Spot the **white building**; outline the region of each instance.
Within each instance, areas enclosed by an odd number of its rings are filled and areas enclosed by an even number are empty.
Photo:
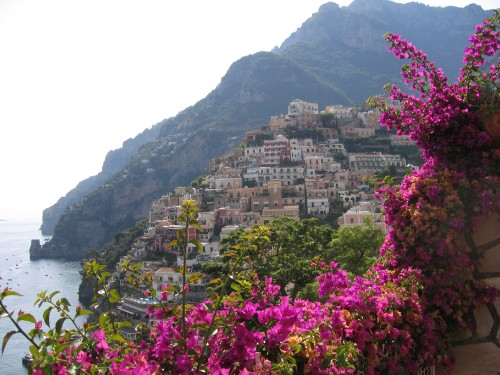
[[[334,138],[330,138],[327,142],[320,143],[320,146],[326,149],[331,153],[340,153],[346,155],[347,153],[345,149],[344,144],[339,142],[339,140]]]
[[[306,102],[299,99],[295,99],[289,104],[288,109],[288,115],[292,117],[294,117],[306,114],[307,113],[319,114],[318,108],[318,104]]]
[[[303,167],[295,166],[291,166],[287,167],[264,167],[248,168],[246,173],[243,174],[244,180],[252,180],[256,181],[260,185],[269,182],[273,180],[277,180],[281,181],[283,185],[291,185],[295,184],[296,180],[299,179],[304,178],[305,172]]]
[[[345,107],[342,105],[332,105],[330,106],[326,106],[325,108],[325,112],[334,114],[337,118],[352,118],[353,116],[353,112],[354,108],[350,107]]]
[[[379,171],[388,167],[393,166],[397,168],[406,166],[406,160],[399,155],[390,154],[372,153],[352,153],[348,155],[349,165],[351,171],[369,171],[374,172]]]
[[[296,139],[291,139],[290,142],[290,158],[292,162],[302,161],[302,151],[301,146],[298,140]]]
[[[330,212],[330,208],[329,201],[327,197],[323,198],[307,198],[307,212],[309,215],[318,216],[327,216]]]

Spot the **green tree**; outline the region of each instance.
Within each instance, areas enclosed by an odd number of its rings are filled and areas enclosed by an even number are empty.
[[[348,159],[346,155],[340,152],[336,152],[332,154],[335,161],[340,162],[344,162]]]
[[[260,272],[268,276],[272,276],[276,283],[280,285],[284,288],[291,286],[289,294],[293,301],[296,297],[298,292],[308,284],[314,281],[319,272],[312,264],[317,259],[324,259],[329,252],[328,246],[332,238],[333,230],[328,225],[318,225],[318,220],[314,218],[310,218],[299,221],[288,218],[277,218],[270,223],[269,226],[271,233],[271,242],[273,250],[267,259],[261,261],[261,267]]]
[[[337,121],[336,116],[332,113],[323,113],[320,115],[321,123],[322,121],[322,126],[326,128],[330,127],[334,127],[337,123]]]
[[[329,257],[339,263],[340,268],[346,270],[355,275],[363,275],[371,265],[377,260],[380,248],[384,239],[384,234],[382,230],[374,225],[371,221],[367,220],[364,225],[358,226],[343,226],[334,231],[333,238],[328,246],[333,250]]]

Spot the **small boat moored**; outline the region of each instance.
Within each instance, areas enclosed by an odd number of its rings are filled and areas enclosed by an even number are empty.
[[[22,359],[22,364],[25,366],[29,366],[33,362],[33,358],[31,353],[26,353],[24,357]]]

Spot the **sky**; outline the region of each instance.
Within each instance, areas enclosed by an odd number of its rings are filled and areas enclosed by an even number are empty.
[[[268,51],[280,44],[328,0],[177,0],[0,0],[0,219],[15,221],[41,221],[43,209],[52,205],[85,178],[98,174],[107,152],[120,147],[123,142],[164,119],[171,117],[205,97],[216,87],[232,63],[244,56],[261,51]],[[486,9],[499,8],[498,0],[428,0],[419,2],[433,6],[464,6],[474,2]],[[348,6],[351,0],[336,0],[340,6]]]

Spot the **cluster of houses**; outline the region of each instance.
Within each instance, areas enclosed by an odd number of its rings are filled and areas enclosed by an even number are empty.
[[[341,140],[374,137],[380,127],[376,111],[360,112],[355,108],[338,105],[328,106],[320,114],[317,104],[294,99],[290,104],[286,115],[273,116],[263,129],[246,132],[240,146],[210,161],[207,175],[195,186],[178,188],[153,202],[149,213],[149,227],[142,237],[138,239],[127,257],[142,263],[144,272],[153,275],[153,286],[159,294],[163,285],[181,285],[181,272],[176,270],[182,263],[181,250],[168,246],[182,227],[176,220],[184,200],[192,200],[198,203],[200,208],[197,219],[202,231],[191,228],[189,235],[201,241],[204,249],[203,254],[193,247],[190,252],[187,266],[192,267],[219,258],[220,240],[234,229],[242,227],[246,228],[258,224],[266,224],[279,217],[287,217],[299,220],[304,217],[317,217],[336,226],[363,225],[368,217],[376,226],[386,230],[380,202],[373,199],[373,192],[366,181],[375,173],[390,167],[401,169],[406,167],[406,160],[399,155],[380,152],[349,153]],[[118,311],[126,317],[134,319],[142,316],[149,301],[145,299],[129,297],[124,300]],[[151,251],[169,253],[177,259],[176,265],[144,261]],[[198,288],[191,288],[188,301],[197,302],[205,298],[202,278]],[[391,135],[391,143],[395,145],[408,145],[412,142],[403,136]],[[120,275],[120,286],[125,290],[130,290],[126,275]],[[313,135],[306,138],[292,137],[290,128],[299,133]]]

